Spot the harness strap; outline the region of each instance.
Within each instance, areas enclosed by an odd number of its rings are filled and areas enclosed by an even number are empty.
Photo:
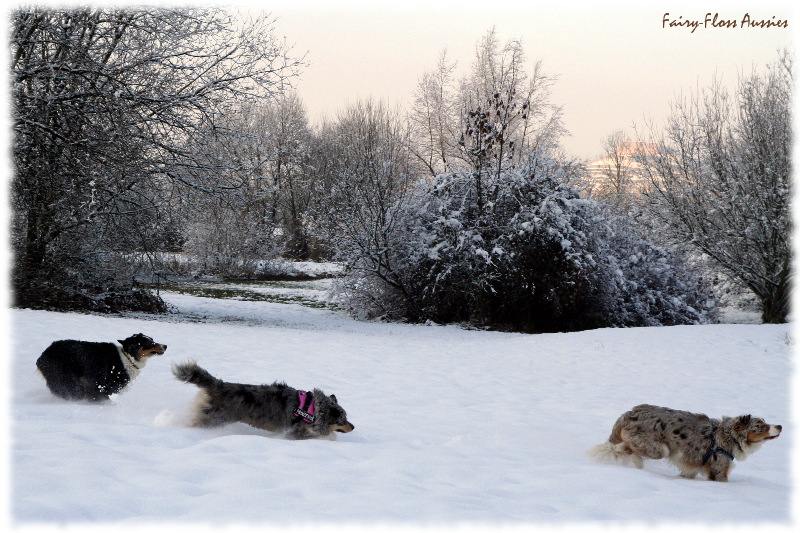
[[[294,410],[294,416],[307,423],[313,423],[315,420],[315,400],[312,392],[309,392],[298,390],[299,407]]]
[[[718,453],[728,457],[732,461],[736,458],[729,452],[720,447],[716,446],[715,438],[712,433],[711,440],[711,444],[708,450],[703,457],[702,463],[704,466],[713,455],[715,461],[717,458]]]

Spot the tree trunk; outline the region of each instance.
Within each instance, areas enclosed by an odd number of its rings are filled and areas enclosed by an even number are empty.
[[[791,290],[788,273],[788,263],[781,274],[780,282],[761,298],[762,302],[762,322],[766,324],[781,324],[787,322],[790,310]]]

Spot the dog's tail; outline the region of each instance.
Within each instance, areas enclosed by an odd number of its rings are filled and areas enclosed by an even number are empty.
[[[221,382],[222,381],[213,376],[207,371],[199,366],[195,361],[189,361],[185,363],[172,365],[172,372],[178,380],[194,384],[202,388],[209,388]]]
[[[599,462],[611,463],[612,462],[624,460],[624,454],[621,453],[616,445],[609,441],[597,445],[587,451],[587,455]]]

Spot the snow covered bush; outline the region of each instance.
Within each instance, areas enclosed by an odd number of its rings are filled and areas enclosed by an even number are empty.
[[[713,322],[717,317],[716,298],[713,298],[711,280],[702,277],[705,270],[695,268],[684,252],[655,245],[638,234],[630,219],[626,217],[607,215],[608,219],[602,240],[605,250],[602,255],[609,287],[606,294],[611,298],[606,305],[613,326],[654,326]]]
[[[707,322],[712,316],[713,304],[701,281],[666,250],[649,244],[627,228],[624,222],[607,215],[594,201],[583,199],[567,184],[580,169],[546,153],[532,153],[521,168],[481,174],[481,188],[476,188],[476,172],[457,172],[439,175],[432,184],[420,183],[415,195],[393,213],[394,229],[387,245],[386,266],[379,277],[366,268],[353,268],[338,287],[346,306],[361,316],[445,323],[466,323],[480,327],[529,332],[565,331],[614,326],[647,326]]]
[[[409,135],[400,146],[409,146],[418,168],[404,166],[402,173],[391,172],[393,188],[369,186],[364,194],[363,183],[383,174],[372,169],[396,168],[396,151],[356,150],[364,141],[340,143],[344,148],[339,159],[365,161],[338,174],[345,201],[336,204],[337,223],[331,239],[349,269],[337,287],[341,305],[360,317],[471,324],[480,327],[530,332],[565,331],[600,327],[692,323],[709,320],[713,306],[701,280],[681,265],[680,259],[634,234],[630,222],[615,220],[593,201],[582,198],[570,185],[579,181],[581,167],[562,156],[558,141],[565,132],[560,108],[548,102],[553,78],[544,74],[538,61],[530,77],[525,71],[524,53],[518,40],[501,46],[493,30],[480,41],[469,76],[454,84],[453,67],[443,56],[437,71],[422,79]],[[425,173],[437,174],[410,187],[408,177]],[[374,190],[387,192],[374,198]]]
[[[477,174],[469,172],[439,175],[422,206],[416,233],[421,239],[416,251],[412,280],[421,285],[413,291],[414,305],[426,318],[441,322],[468,322],[476,325],[526,331],[548,331],[562,329],[580,329],[599,325],[597,311],[592,304],[599,299],[591,296],[598,286],[593,279],[596,270],[591,233],[587,231],[585,201],[557,179],[573,172],[574,168],[561,166],[552,159],[532,156],[524,169],[482,174],[482,191],[476,187]]]

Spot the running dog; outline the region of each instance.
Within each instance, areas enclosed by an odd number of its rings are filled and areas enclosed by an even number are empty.
[[[117,343],[107,342],[93,342],[74,340],[61,340],[53,342],[36,361],[36,366],[45,379],[48,388],[55,395],[67,400],[88,400],[97,401],[109,399],[110,395],[121,392],[132,380],[136,378],[150,357],[163,354],[168,346],[154,342],[152,338],[139,333]]]
[[[615,423],[608,441],[598,445],[589,451],[589,455],[601,459],[623,460],[629,457],[637,468],[643,468],[643,458],[656,459],[666,458],[679,469],[682,477],[692,479],[699,473],[703,473],[712,481],[727,481],[735,459],[742,460],[759,449],[764,442],[779,437],[783,426],[767,424],[763,419],[746,415],[716,419],[710,418],[706,415],[649,405],[639,405],[622,415]]]
[[[285,432],[289,439],[305,439],[328,436],[333,432],[349,433],[355,427],[348,421],[346,412],[339,405],[335,395],[328,396],[318,389],[308,392],[295,389],[277,381],[271,385],[251,385],[225,382],[213,376],[194,361],[189,362],[173,366],[173,373],[178,380],[196,385],[201,389],[192,407],[191,425],[201,427],[213,427],[235,422],[242,422],[254,427],[272,432]]]

